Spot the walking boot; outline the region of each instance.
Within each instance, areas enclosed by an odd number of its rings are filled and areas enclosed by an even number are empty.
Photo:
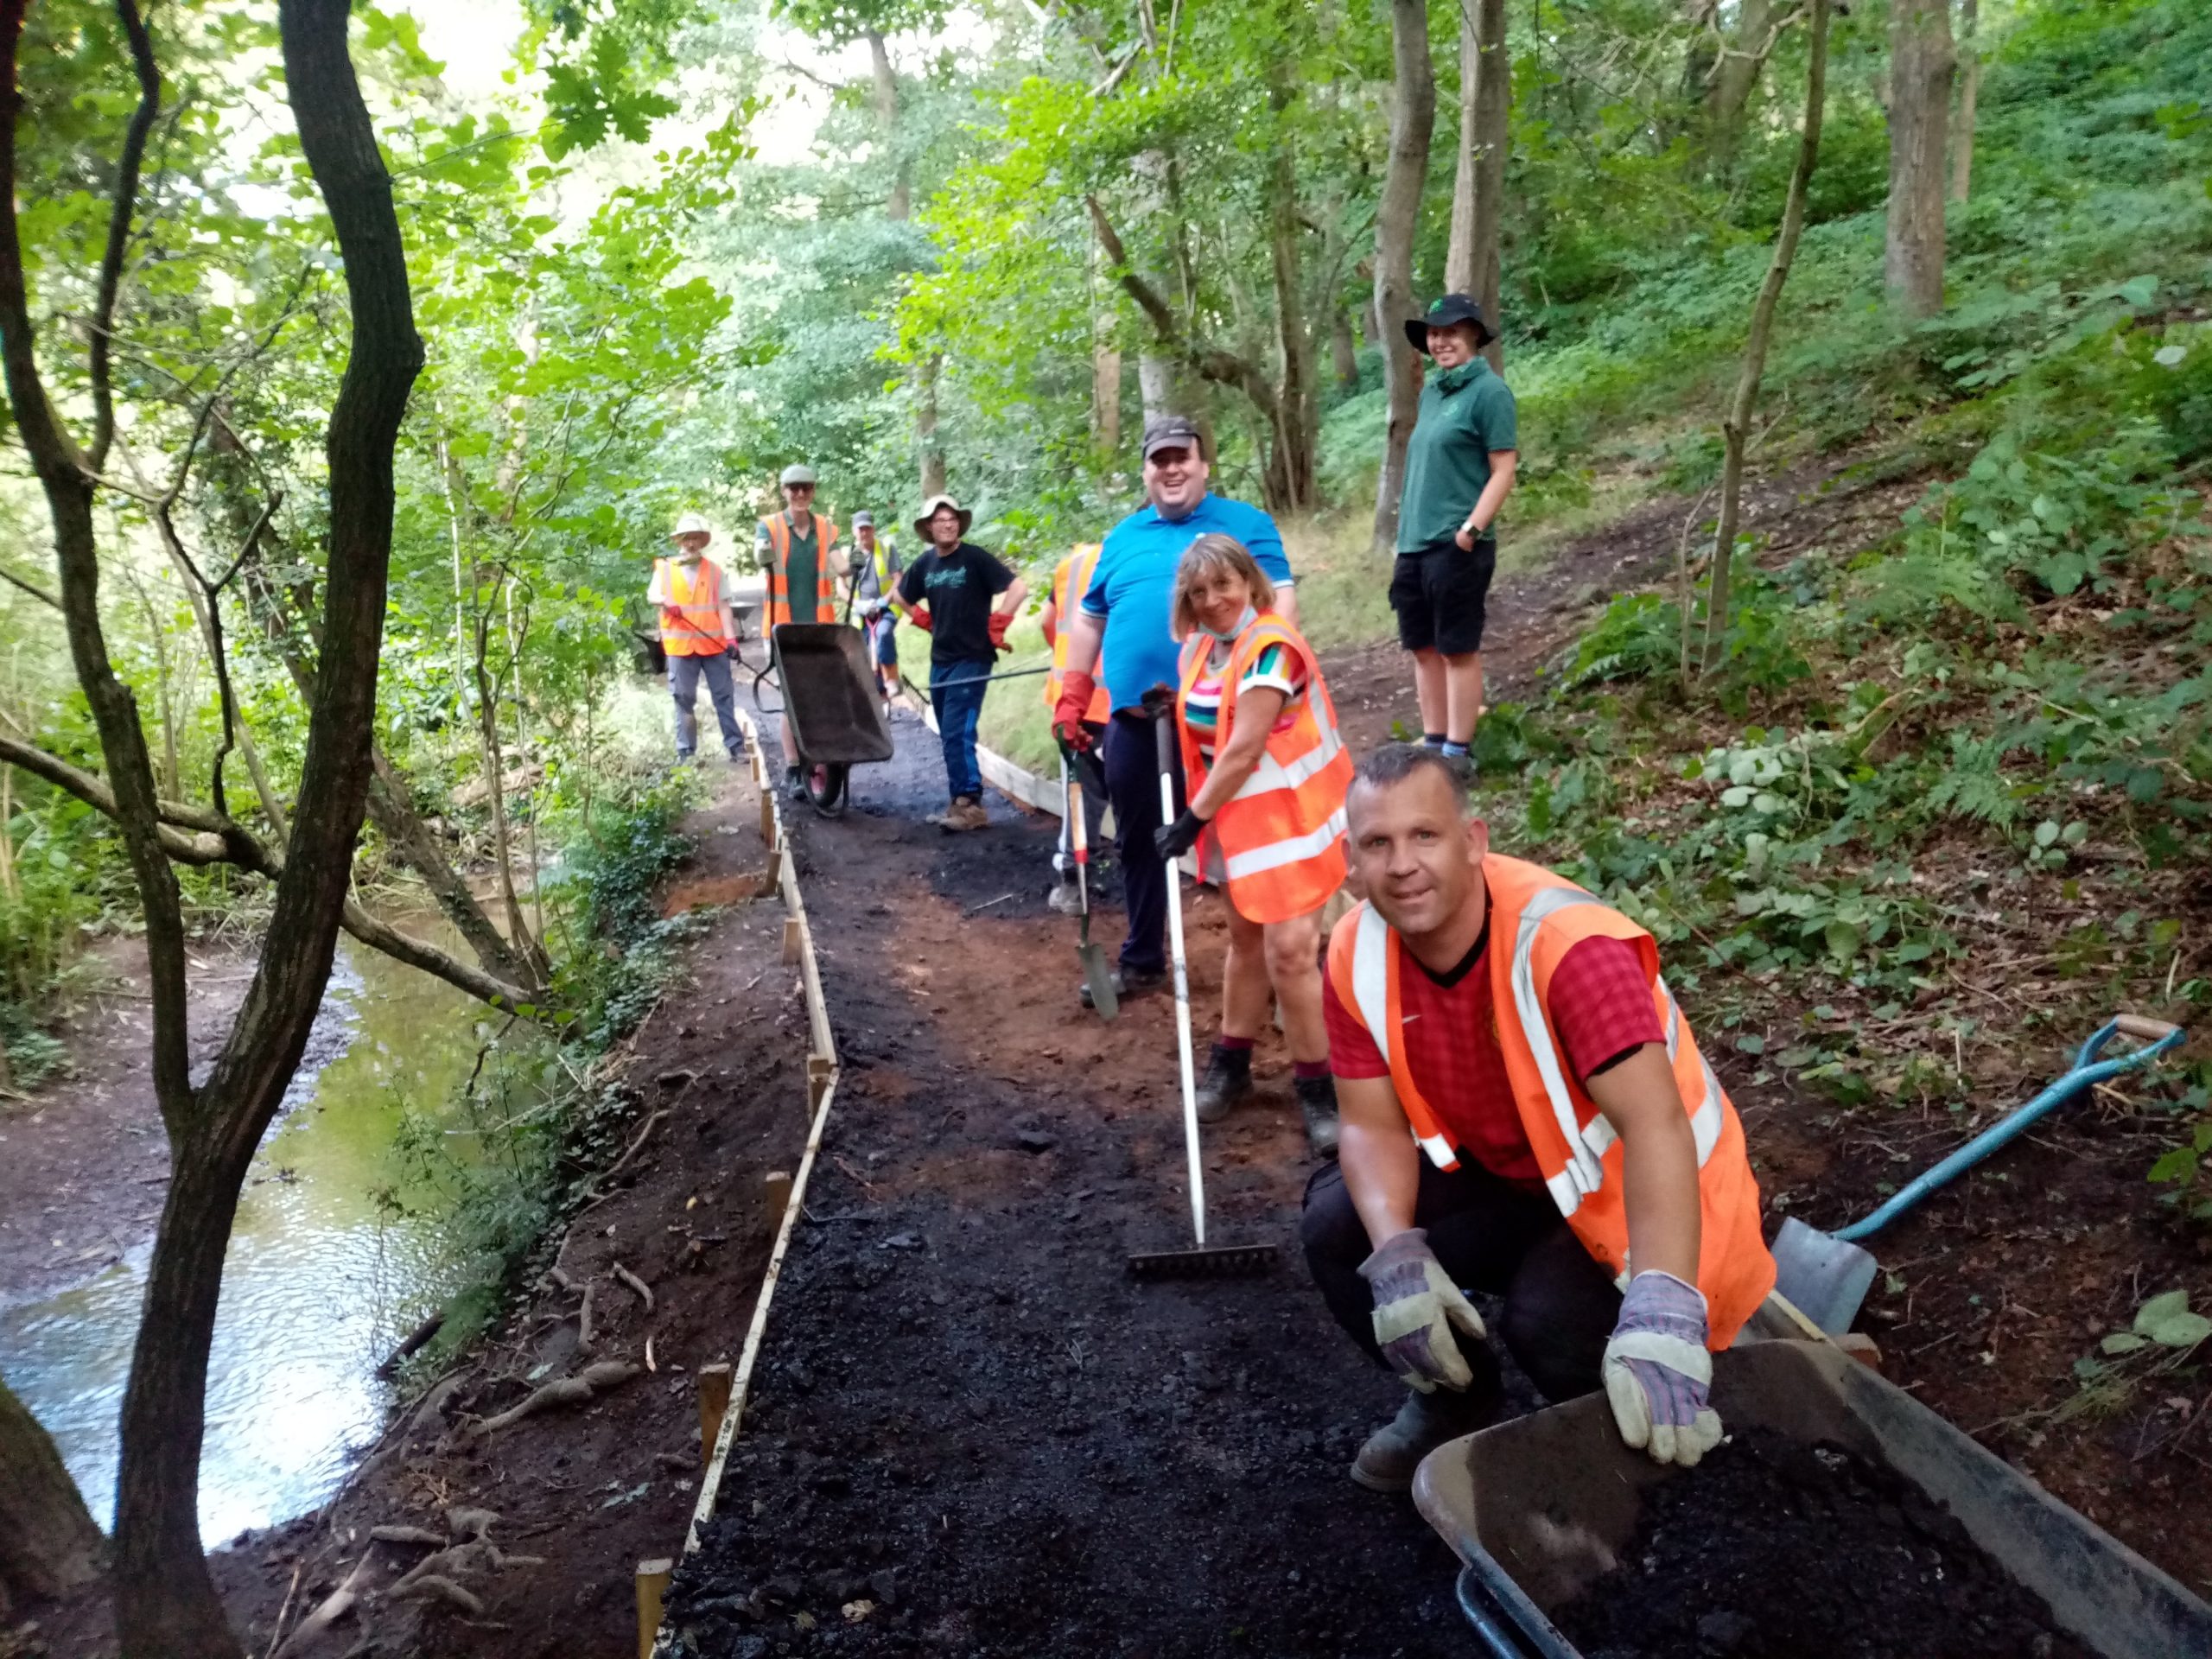
[[[807,787],[804,769],[798,765],[791,765],[786,767],[785,788],[789,798],[794,801],[804,801],[807,798]]]
[[[1051,890],[1046,900],[1048,908],[1055,913],[1070,917],[1080,915],[1083,910],[1082,894],[1073,880],[1065,880]]]
[[[1310,1148],[1318,1157],[1332,1160],[1337,1157],[1339,1129],[1337,1102],[1332,1076],[1294,1079],[1294,1088]]]
[[[1212,1123],[1224,1118],[1233,1105],[1250,1094],[1253,1087],[1250,1071],[1251,1049],[1225,1050],[1217,1044],[1211,1049],[1205,1072],[1195,1087],[1195,1112],[1199,1122]]]
[[[949,828],[960,831],[978,830],[988,827],[990,822],[987,810],[978,797],[964,796],[957,800],[949,816]]]
[[[1349,1472],[1353,1481],[1370,1490],[1389,1494],[1408,1491],[1421,1459],[1447,1441],[1486,1427],[1502,1414],[1502,1398],[1495,1391],[1476,1395],[1440,1387],[1427,1394],[1412,1390],[1393,1421],[1370,1435],[1363,1445]]]

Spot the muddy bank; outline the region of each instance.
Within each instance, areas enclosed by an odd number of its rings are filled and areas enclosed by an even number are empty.
[[[735,899],[686,951],[689,976],[634,1038],[617,1151],[645,1138],[597,1204],[549,1236],[528,1270],[528,1286],[501,1326],[386,1431],[344,1493],[325,1510],[246,1538],[210,1557],[235,1624],[255,1654],[269,1650],[281,1608],[288,1628],[350,1577],[363,1599],[307,1654],[612,1656],[634,1649],[631,1581],[636,1561],[679,1547],[701,1471],[694,1375],[701,1365],[736,1357],[775,1223],[763,1175],[791,1167],[804,1135],[806,1028],[794,972],[781,964],[781,906],[744,898],[766,865],[755,799],[743,774],[717,773],[717,800],[687,822],[699,850],[670,888],[671,905]],[[372,1528],[399,1526],[445,1534],[454,1507],[494,1512],[489,1537],[509,1565],[459,1574],[480,1611],[381,1594],[429,1552],[425,1545],[372,1542]],[[487,1435],[471,1432],[550,1380],[580,1374],[597,1363],[635,1369],[579,1407],[548,1411]],[[104,1590],[41,1616],[42,1637],[54,1656],[106,1656],[113,1651]],[[582,1351],[580,1317],[585,1288],[591,1289],[592,1343]],[[652,1307],[613,1271],[617,1262],[652,1294]]]

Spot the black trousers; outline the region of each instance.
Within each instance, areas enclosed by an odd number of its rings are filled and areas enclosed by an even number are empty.
[[[1166,966],[1165,936],[1169,874],[1154,846],[1154,833],[1160,826],[1160,763],[1154,721],[1139,710],[1120,710],[1112,715],[1102,747],[1107,793],[1116,818],[1128,927],[1119,960],[1124,971],[1157,974]],[[1173,766],[1175,800],[1179,811],[1184,798],[1179,759]]]
[[[1545,1192],[1529,1192],[1466,1160],[1457,1172],[1441,1171],[1423,1156],[1414,1220],[1454,1283],[1503,1298],[1503,1315],[1493,1329],[1542,1395],[1554,1402],[1599,1389],[1603,1351],[1618,1319],[1621,1296],[1604,1268],[1589,1255]],[[1357,1268],[1373,1249],[1337,1163],[1318,1169],[1306,1189],[1300,1236],[1310,1270],[1334,1319],[1371,1359],[1383,1363],[1371,1330],[1371,1292]],[[1455,1334],[1474,1376],[1467,1392],[1478,1397],[1503,1391],[1497,1360],[1487,1345]]]

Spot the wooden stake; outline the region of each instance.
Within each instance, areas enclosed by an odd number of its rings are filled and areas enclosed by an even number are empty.
[[[760,834],[766,848],[772,855],[777,849],[776,823],[772,798],[764,784],[760,797]]]
[[[827,1089],[835,1069],[834,1062],[822,1055],[810,1055],[808,1060],[808,1090],[810,1115],[818,1109],[822,1097]]]
[[[696,1374],[702,1467],[711,1460],[732,1394],[733,1367],[726,1362],[702,1366]]]
[[[801,922],[795,916],[785,919],[783,931],[782,959],[786,963],[793,963],[800,960],[804,949],[804,934]]]
[[[672,1573],[673,1560],[666,1557],[639,1561],[636,1570],[638,1659],[651,1659],[662,1618],[664,1596]]]

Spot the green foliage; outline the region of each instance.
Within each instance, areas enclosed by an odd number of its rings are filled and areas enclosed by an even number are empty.
[[[2180,1104],[2183,1112],[2194,1118],[2180,1140],[2158,1157],[2148,1169],[2148,1180],[2164,1188],[2158,1200],[2193,1224],[2212,1226],[2212,1090],[2201,1082],[2186,1092]]]

